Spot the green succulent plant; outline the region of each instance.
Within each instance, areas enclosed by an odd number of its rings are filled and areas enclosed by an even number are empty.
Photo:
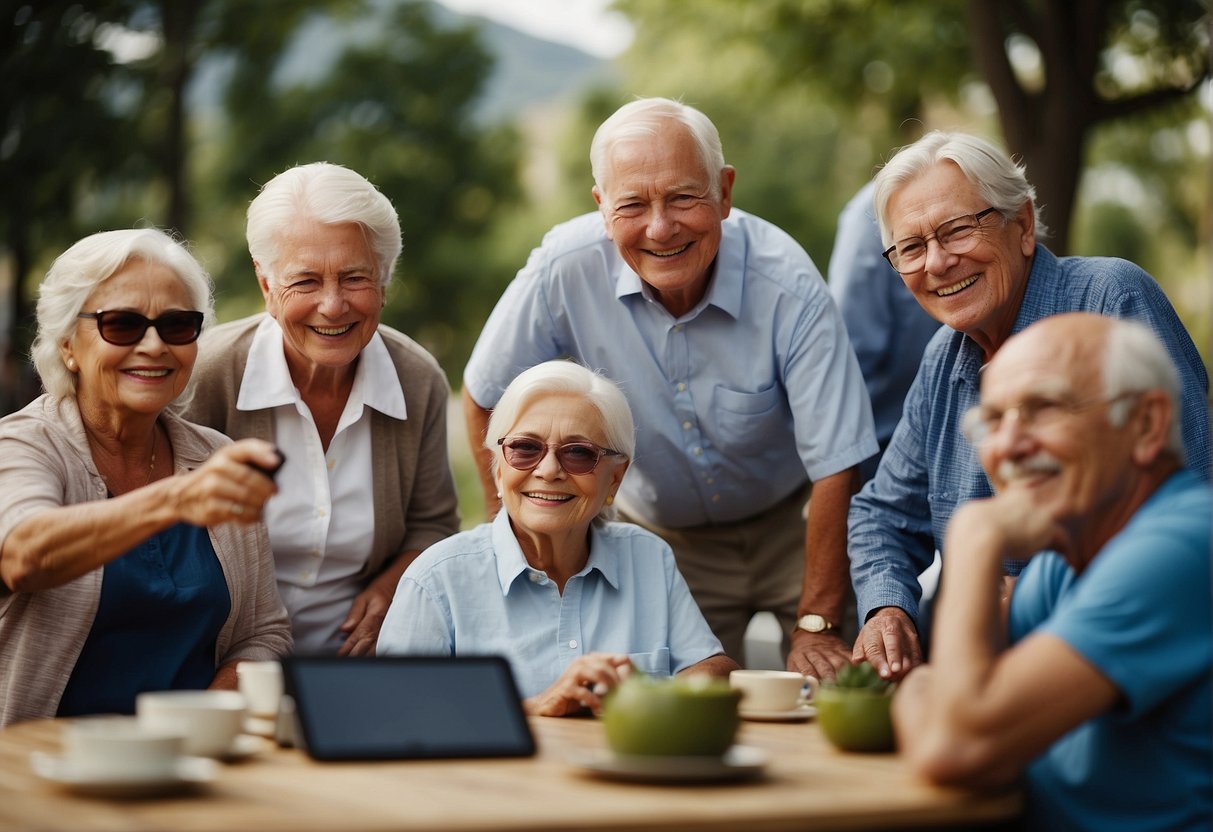
[[[824,683],[828,687],[839,689],[859,689],[877,692],[888,692],[895,686],[890,681],[883,679],[872,665],[866,661],[856,664],[848,663],[839,668],[835,680]]]

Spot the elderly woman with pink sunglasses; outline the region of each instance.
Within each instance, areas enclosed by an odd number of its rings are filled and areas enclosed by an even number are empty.
[[[405,572],[379,635],[378,654],[501,654],[509,659],[528,714],[561,716],[600,708],[602,695],[633,668],[658,677],[688,672],[725,676],[738,665],[726,656],[693,600],[667,544],[639,526],[613,522],[613,500],[634,451],[633,420],[624,394],[610,381],[571,361],[549,361],[521,373],[508,387],[489,420],[484,446],[493,452],[493,473],[503,505],[495,520],[442,541],[425,551]]]

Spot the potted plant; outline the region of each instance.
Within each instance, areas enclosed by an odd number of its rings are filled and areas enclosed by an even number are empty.
[[[890,707],[896,685],[881,678],[875,669],[866,661],[859,664],[847,664],[840,668],[835,679],[823,682],[813,700],[819,723],[828,740],[842,750],[867,752],[891,751],[895,745],[891,720]]]

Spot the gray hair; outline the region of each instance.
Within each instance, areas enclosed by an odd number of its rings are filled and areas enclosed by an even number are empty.
[[[1046,239],[1048,232],[1037,206],[1035,188],[1026,179],[1024,166],[1015,162],[1005,153],[986,140],[966,133],[931,131],[914,143],[900,149],[875,176],[874,207],[880,225],[883,245],[893,243],[887,204],[895,192],[938,162],[951,161],[957,165],[968,180],[976,186],[982,197],[1006,219],[1013,218],[1027,201],[1031,203],[1035,220],[1035,237],[1039,240]]]
[[[542,398],[559,395],[573,395],[582,397],[599,413],[607,446],[623,454],[626,459],[632,459],[635,449],[634,422],[626,397],[617,385],[600,374],[570,360],[552,360],[534,366],[515,377],[505,390],[489,417],[484,445],[492,454],[492,471],[495,478],[498,464],[498,441],[512,429],[525,409]],[[594,522],[605,522],[616,518],[616,508],[604,505]]]
[[[78,377],[64,366],[60,346],[75,333],[84,304],[97,286],[117,273],[132,259],[164,266],[174,272],[184,285],[195,309],[204,313],[204,326],[209,326],[214,316],[211,279],[206,271],[187,249],[184,243],[157,229],[145,228],[100,232],[81,239],[66,250],[54,261],[40,285],[36,311],[37,333],[31,347],[31,358],[47,393],[58,398],[75,397]]]
[[[609,157],[616,143],[632,140],[651,140],[663,124],[672,120],[683,124],[689,131],[708,176],[711,192],[716,198],[720,198],[721,172],[726,164],[718,131],[712,121],[701,111],[672,99],[658,97],[638,99],[622,106],[599,126],[591,142],[590,158],[593,177],[600,192],[607,193],[604,181],[609,165]]]
[[[361,175],[343,166],[324,161],[297,166],[282,172],[266,183],[248,208],[246,234],[250,254],[260,265],[268,281],[274,283],[279,252],[279,235],[297,222],[311,220],[327,225],[355,223],[362,228],[377,262],[379,285],[384,288],[390,283],[402,246],[399,218],[390,200]]]
[[[1160,388],[1172,402],[1172,417],[1167,447],[1182,464],[1185,457],[1182,430],[1182,402],[1179,376],[1167,350],[1151,329],[1138,321],[1112,318],[1109,322],[1104,349],[1103,377],[1104,395],[1108,398]],[[1132,409],[1133,402],[1127,398],[1114,402],[1107,416],[1112,425],[1118,427],[1125,423]]]

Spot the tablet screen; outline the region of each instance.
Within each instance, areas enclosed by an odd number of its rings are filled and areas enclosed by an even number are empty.
[[[292,657],[283,660],[288,692],[293,696],[306,752],[315,759],[330,760],[511,756],[533,755],[535,747],[508,663],[502,657]]]

